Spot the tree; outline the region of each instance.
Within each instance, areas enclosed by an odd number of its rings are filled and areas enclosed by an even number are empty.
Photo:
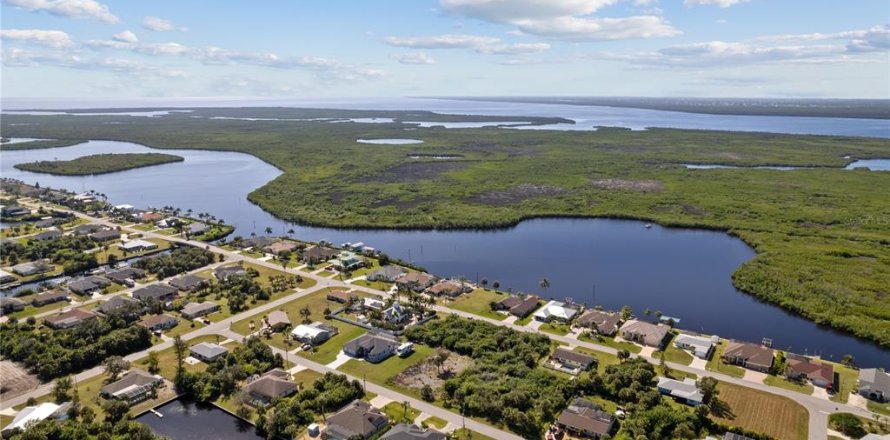
[[[621,309],[621,320],[625,320],[629,319],[632,315],[632,311],[630,307],[628,305],[624,305]]]
[[[111,382],[116,381],[121,373],[125,371],[129,368],[129,362],[125,360],[119,356],[113,356],[106,359],[105,364],[105,373],[109,376],[107,381]]]
[[[160,371],[159,364],[159,357],[157,351],[149,351],[147,359],[147,366],[148,372],[152,374],[156,374]]]
[[[617,353],[618,360],[622,362],[630,358],[630,353],[628,350],[624,349],[625,350],[619,350]]]
[[[265,228],[265,232],[267,235],[271,235],[273,231],[272,227],[268,226]]]
[[[72,389],[72,382],[70,376],[63,376],[55,380],[54,386],[52,392],[53,399],[57,403],[61,403],[70,400],[70,393]]]
[[[441,374],[440,371],[441,366],[447,361],[450,355],[448,351],[443,349],[438,349],[435,354],[433,361],[437,368],[437,373]]]
[[[480,285],[484,288],[482,289],[486,289],[487,285],[488,285],[488,281],[486,278],[482,278],[482,280],[480,281]]]
[[[302,322],[303,324],[307,324],[311,323],[311,318],[310,320],[311,312],[311,311],[308,306],[302,308],[299,312],[302,317]]]
[[[116,399],[112,399],[106,401],[102,407],[106,414],[106,420],[114,424],[123,419],[129,412],[129,405],[124,401]]]
[[[716,404],[719,391],[717,388],[718,381],[712,377],[707,376],[698,381],[698,386],[702,395],[702,403],[710,408],[711,408]]]
[[[184,372],[184,363],[185,355],[188,349],[186,344],[179,335],[175,335],[173,346],[177,361],[176,382],[178,383],[181,377]]]
[[[844,355],[841,361],[842,364],[849,367],[853,367],[854,365],[854,357],[850,354]]]
[[[542,278],[539,282],[539,286],[544,290],[545,296],[546,296],[548,290],[551,285],[549,279],[547,278]]]
[[[863,427],[860,419],[854,415],[849,413],[837,413],[829,415],[829,427],[853,438],[858,438],[862,437],[867,433]]]
[[[429,402],[433,402],[435,399],[435,393],[431,386],[429,384],[426,384],[422,387],[421,392],[421,396],[423,400]]]
[[[500,282],[497,280],[495,280],[492,284],[493,289],[496,291],[500,288]]]

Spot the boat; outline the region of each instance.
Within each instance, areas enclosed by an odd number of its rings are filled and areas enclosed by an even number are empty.
[[[652,224],[648,223],[643,226],[647,229],[651,229],[652,228]]]

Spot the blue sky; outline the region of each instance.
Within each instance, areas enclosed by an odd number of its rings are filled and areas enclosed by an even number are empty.
[[[344,97],[442,95],[529,95],[890,98],[890,4],[885,0],[830,1],[816,0],[412,0],[224,1],[3,0],[1,21],[3,97],[121,97]]]

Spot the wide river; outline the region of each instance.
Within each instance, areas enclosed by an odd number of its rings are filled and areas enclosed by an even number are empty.
[[[151,207],[170,205],[212,214],[237,227],[236,235],[263,234],[266,227],[281,235],[294,228],[296,238],[318,241],[322,239],[337,243],[362,241],[380,250],[422,266],[440,275],[500,281],[502,289],[539,293],[558,298],[570,297],[590,305],[600,304],[612,310],[628,304],[640,315],[646,308],[679,318],[681,328],[751,341],[772,338],[775,346],[803,353],[815,353],[834,360],[851,353],[860,365],[890,367],[890,353],[871,344],[817,325],[738,291],[731,285],[731,273],[755,254],[746,244],[721,232],[684,229],[644,228],[642,222],[601,219],[542,219],[525,221],[510,229],[482,231],[422,231],[344,230],[300,226],[279,220],[245,199],[248,193],[281,174],[276,168],[247,154],[193,150],[162,150],[186,158],[181,162],[96,176],[53,176],[16,170],[13,164],[38,160],[69,159],[88,154],[158,151],[128,142],[94,141],[70,147],[0,153],[3,176],[76,191],[96,190],[107,195],[111,203]],[[547,277],[552,287],[543,293],[537,283]]]

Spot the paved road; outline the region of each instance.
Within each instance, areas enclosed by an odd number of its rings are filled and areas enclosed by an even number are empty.
[[[709,376],[719,380],[790,398],[799,403],[809,411],[809,439],[827,440],[827,419],[829,414],[836,412],[848,412],[872,419],[874,414],[856,406],[838,403],[761,383],[747,381],[715,372],[693,368],[685,365],[668,362],[669,368],[695,374],[700,377]],[[237,335],[229,330],[230,323],[263,313],[300,297],[327,287],[334,287],[357,290],[384,297],[389,295],[378,290],[288,268],[286,272],[315,280],[317,284],[313,287],[243,312],[225,320],[183,335],[183,339],[192,339],[199,336],[226,333]],[[495,325],[505,326],[518,331],[540,333],[555,341],[613,354],[618,352],[614,348],[547,333],[528,327],[496,320],[441,306],[435,306],[438,311],[455,314],[471,319],[483,320]],[[280,265],[256,259],[206,243],[137,230],[127,227],[121,227],[125,231],[141,234],[145,237],[156,238],[208,249],[226,256],[227,262],[243,261],[277,270],[284,270]],[[45,395],[51,391],[51,384],[46,384],[24,395],[0,403],[0,408],[7,408],[24,402],[28,397]],[[82,218],[111,227],[118,227],[117,223],[92,217],[75,211],[69,211]],[[75,377],[80,381],[101,374],[102,368],[98,367],[80,373]],[[331,371],[329,367],[301,359],[300,364],[319,372]],[[416,400],[379,386],[379,388],[396,397],[389,397],[395,400]],[[414,407],[433,415],[435,407],[424,402],[416,401],[422,405]],[[135,360],[147,355],[147,350],[129,355],[127,360]],[[152,350],[161,350],[173,344],[168,341],[150,348]],[[505,438],[506,433],[500,431],[494,438]],[[649,362],[658,363],[656,359],[644,356]],[[444,411],[452,417],[459,417],[450,412]]]

